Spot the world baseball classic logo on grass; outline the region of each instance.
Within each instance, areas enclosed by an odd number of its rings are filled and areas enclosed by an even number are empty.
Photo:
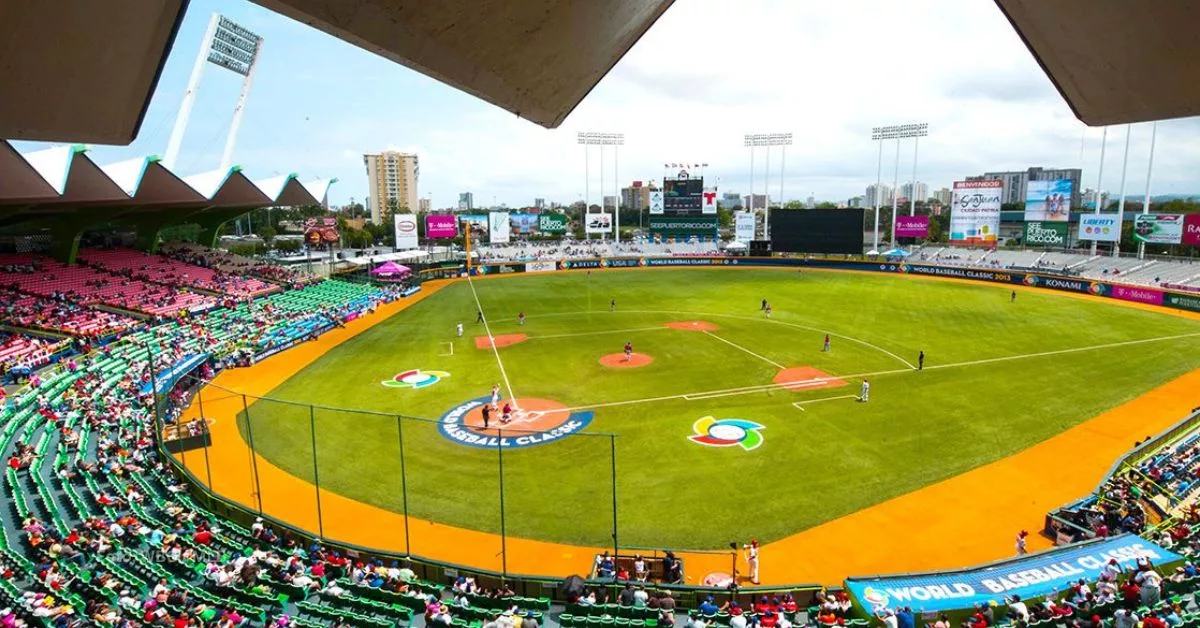
[[[490,396],[484,396],[464,402],[450,409],[439,419],[438,428],[442,436],[458,444],[480,448],[523,448],[551,443],[581,432],[591,423],[594,415],[592,411],[571,411],[563,404],[549,400],[522,398],[515,400],[513,413],[508,423],[501,423],[502,416],[499,409],[493,411],[488,425],[484,426],[482,418],[484,406],[490,403]],[[500,402],[501,406],[514,402]]]
[[[696,421],[693,426],[695,434],[688,437],[692,442],[711,447],[726,447],[739,446],[748,451],[758,448],[764,440],[760,430],[767,429],[762,425],[748,420],[731,418],[717,420],[710,416],[706,416]]]
[[[411,388],[416,389],[428,387],[437,383],[442,379],[450,376],[450,373],[439,371],[426,371],[419,369],[410,369],[402,372],[396,375],[391,379],[382,381],[381,384],[386,387],[395,388]]]

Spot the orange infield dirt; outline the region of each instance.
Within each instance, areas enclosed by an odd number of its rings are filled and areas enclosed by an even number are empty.
[[[781,387],[790,390],[816,390],[843,386],[847,383],[811,366],[785,368],[772,379],[774,384],[787,384]]]
[[[706,321],[678,321],[665,323],[665,326],[672,329],[688,331],[706,331],[710,332],[720,330],[719,326],[713,323]]]
[[[766,584],[813,583],[838,584],[847,576],[957,568],[1012,556],[1017,530],[1039,530],[1047,511],[1089,493],[1118,456],[1128,451],[1135,441],[1164,430],[1192,411],[1200,384],[1200,368],[1020,453],[762,546],[760,579]],[[261,456],[254,457],[263,494],[255,495],[251,453],[237,429],[237,415],[242,409],[242,397],[209,387],[204,394],[204,415],[212,422],[212,446],[208,449],[209,467],[201,450],[175,456],[201,481],[207,483],[206,469],[211,469],[211,486],[216,494],[256,509],[260,499],[263,512],[308,531],[318,530],[313,485],[282,470]],[[214,384],[250,395],[263,395],[340,344],[437,291],[455,279],[426,282],[421,293],[381,307],[377,311],[248,368],[228,370],[218,375]],[[320,493],[325,537],[340,542],[404,553],[405,517],[322,489]],[[501,570],[500,536],[412,518],[409,531],[413,548],[427,558],[497,571]],[[509,572],[563,577],[586,571],[595,553],[605,550],[511,537],[507,538]],[[729,571],[728,555],[679,552],[689,573],[698,575]],[[1029,549],[1044,549],[1050,542],[1033,534]],[[191,419],[199,415],[195,402],[183,415]],[[1046,481],[1047,469],[1053,470],[1053,482]]]
[[[507,401],[514,409],[508,423],[504,423],[502,414],[503,402],[497,411],[492,412],[488,427],[484,428],[482,406],[467,413],[464,417],[462,423],[464,427],[478,434],[497,435],[499,429],[514,430],[542,431],[562,424],[561,418],[553,415],[567,408],[564,404],[550,400],[531,398],[521,398]]]
[[[624,353],[615,353],[603,356],[599,359],[599,363],[605,367],[614,368],[635,368],[645,366],[653,362],[653,358],[647,354],[633,353],[627,360]]]
[[[475,341],[476,349],[493,349],[493,344],[497,348],[502,348],[520,343],[524,341],[528,338],[526,334],[520,333],[515,334],[508,334],[492,336],[476,336]]]

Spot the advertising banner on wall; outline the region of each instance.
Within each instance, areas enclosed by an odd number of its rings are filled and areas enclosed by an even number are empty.
[[[425,234],[426,238],[434,239],[445,238],[453,238],[458,235],[457,226],[458,219],[452,215],[427,215],[425,218]]]
[[[1080,216],[1077,239],[1080,240],[1114,242],[1118,241],[1120,236],[1120,227],[1117,216],[1113,214],[1085,214]]]
[[[417,224],[417,218],[416,214],[396,213],[393,215],[395,238],[395,248],[398,250],[406,250],[419,248]]]
[[[717,188],[704,188],[702,195],[702,203],[701,205],[702,213],[708,215],[713,215],[717,214],[718,207],[717,198]]]
[[[511,238],[510,215],[508,212],[490,212],[488,218],[489,242],[494,244],[509,243]]]
[[[538,231],[538,222],[539,214],[531,213],[512,213],[510,216],[511,227],[514,232],[520,234],[530,234]]]
[[[1182,237],[1182,243],[1193,246],[1200,246],[1200,214],[1186,214],[1184,220],[1184,225]]]
[[[588,234],[602,234],[611,233],[612,229],[612,213],[596,212],[598,213],[586,213],[584,217],[585,221],[585,232]]]
[[[897,216],[895,232],[896,237],[917,238],[924,238],[928,236],[929,220],[929,216]]]
[[[955,181],[952,195],[952,210],[950,224],[950,241],[951,245],[970,246],[995,246],[999,229],[1003,183],[998,180],[986,180],[982,181]]]
[[[1024,223],[1023,243],[1027,246],[1058,247],[1066,247],[1068,243],[1069,223],[1065,222],[1037,221],[1032,221]]]
[[[564,214],[546,213],[542,213],[538,215],[538,230],[543,233],[565,233],[567,229],[567,218]]]
[[[664,196],[662,190],[652,190],[650,193],[649,208],[649,213],[653,215],[660,215],[664,214]]]
[[[557,262],[553,261],[538,261],[534,262],[528,262],[525,266],[525,272],[549,272],[557,270]]]
[[[718,226],[718,217],[714,216],[656,216],[648,219],[648,226],[651,234],[666,237],[685,238],[694,236],[708,238],[716,238]]]
[[[741,243],[747,244],[755,239],[756,227],[756,216],[754,212],[746,211],[735,213],[735,240]]]
[[[1028,181],[1026,189],[1025,208],[1025,221],[1068,222],[1071,207],[1072,189],[1072,182],[1068,179],[1041,181]]]
[[[1025,600],[1065,590],[1080,580],[1094,581],[1111,559],[1115,559],[1122,568],[1133,568],[1139,558],[1147,558],[1157,565],[1183,560],[1181,556],[1132,534],[1038,554],[984,567],[951,572],[876,578],[851,578],[846,580],[846,587],[870,612],[909,606],[929,613],[973,608],[977,604],[1004,603],[1004,598],[1016,594]]]
[[[1184,221],[1184,216],[1179,214],[1138,214],[1135,218],[1133,232],[1135,240],[1142,242],[1154,244],[1179,244],[1182,240]]]

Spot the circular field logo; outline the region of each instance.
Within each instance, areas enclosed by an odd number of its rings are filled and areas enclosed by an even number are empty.
[[[748,451],[758,448],[764,440],[760,430],[767,429],[763,425],[743,419],[729,418],[717,420],[710,416],[706,416],[696,421],[693,426],[694,434],[688,437],[692,442],[711,447],[726,447],[739,446]]]
[[[490,412],[490,419],[485,423],[482,409],[492,401],[489,395],[464,402],[446,412],[438,421],[439,432],[446,438],[461,445],[482,448],[524,448],[551,443],[581,432],[591,423],[594,413],[590,411],[571,411],[563,404],[553,401],[541,399],[527,399],[505,400]],[[509,420],[505,423],[502,408],[510,405]]]
[[[442,379],[450,376],[450,373],[439,371],[427,371],[419,369],[412,369],[400,373],[396,375],[391,379],[382,381],[381,384],[386,387],[395,388],[411,388],[416,389],[428,387],[437,383]]]

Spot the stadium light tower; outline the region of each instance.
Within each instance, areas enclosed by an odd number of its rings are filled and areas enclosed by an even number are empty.
[[[895,239],[895,227],[898,199],[898,172],[900,140],[906,138],[919,138],[927,135],[928,123],[910,123],[910,124],[876,127],[872,129],[872,141],[880,141],[877,171],[877,183],[874,195],[874,213],[873,246],[872,250],[878,253],[879,245],[879,221],[881,173],[883,141],[895,139],[897,141],[894,180],[892,194],[892,239],[893,246]],[[915,185],[916,152],[914,152],[914,193]]]
[[[614,188],[617,200],[614,209],[614,233],[615,239],[619,244],[619,206],[620,202],[619,181],[617,172],[619,164],[619,146],[624,145],[624,133],[618,133],[578,132],[577,137],[577,143],[584,146],[585,152],[585,179],[590,183],[590,176],[588,154],[590,145],[599,145],[601,162],[601,186],[600,190],[601,200],[601,213],[604,213],[603,173],[604,146],[614,146],[614,163],[613,170]],[[588,210],[588,200],[585,198],[585,223]],[[588,236],[585,229],[585,238]],[[587,190],[587,182],[584,189]]]
[[[780,146],[783,153],[781,161],[780,182],[780,204],[783,200],[784,167],[786,156],[786,147],[793,144],[793,133],[767,133],[765,134],[744,134],[744,146],[751,148],[751,160],[750,205],[749,210],[753,211],[754,182],[753,169],[755,150],[759,147],[767,148],[764,182],[764,206],[763,239],[769,239],[769,168],[770,146]]]
[[[214,13],[200,47],[186,91],[163,160],[163,165],[170,169],[175,167],[206,62],[226,69],[244,77],[222,157],[221,168],[228,168],[232,162],[232,153],[240,126],[253,77],[263,42],[263,38],[220,14]]]

